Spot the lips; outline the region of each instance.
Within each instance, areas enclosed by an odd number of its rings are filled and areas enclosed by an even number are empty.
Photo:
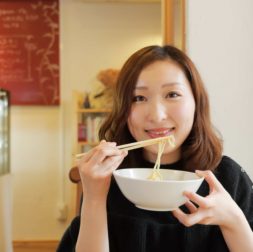
[[[150,138],[155,138],[168,136],[172,134],[172,132],[176,129],[173,127],[171,128],[157,128],[145,130],[146,134],[147,133]]]

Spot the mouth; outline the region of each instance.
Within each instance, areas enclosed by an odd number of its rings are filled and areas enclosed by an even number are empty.
[[[170,127],[172,128],[157,128],[145,130],[145,131],[151,139],[152,138],[165,137],[173,134],[173,133],[175,129],[175,127]]]

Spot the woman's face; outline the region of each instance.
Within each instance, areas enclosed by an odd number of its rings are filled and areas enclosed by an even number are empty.
[[[134,97],[130,113],[128,119],[128,127],[133,137],[138,141],[171,135],[174,135],[175,139],[176,147],[172,147],[167,144],[164,151],[161,161],[163,163],[171,163],[180,159],[181,151],[181,146],[191,131],[194,119],[195,107],[195,102],[190,85],[184,73],[178,65],[172,61],[168,60],[166,61],[157,61],[151,64],[142,70],[137,81],[134,93]],[[144,148],[144,157],[151,162],[155,162],[157,155],[157,145],[153,145]]]

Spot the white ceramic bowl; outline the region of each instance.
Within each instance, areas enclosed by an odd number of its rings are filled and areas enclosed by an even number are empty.
[[[196,192],[202,183],[203,179],[192,172],[187,172],[178,170],[174,170],[160,169],[160,172],[164,180],[154,181],[147,179],[153,170],[153,168],[130,168],[128,169],[122,169],[114,171],[113,174],[118,185],[121,191],[126,198],[133,203],[139,208],[156,211],[170,211],[175,209],[184,204],[188,200],[183,194],[184,191]]]

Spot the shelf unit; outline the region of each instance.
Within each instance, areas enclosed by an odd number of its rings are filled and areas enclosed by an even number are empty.
[[[78,125],[80,126],[78,132],[78,146],[80,150],[83,148],[87,147],[89,148],[94,146],[98,144],[99,140],[98,139],[98,132],[99,128],[109,112],[110,112],[110,109],[79,109],[77,110],[78,116]],[[80,132],[80,131],[84,131],[85,132]]]
[[[73,125],[74,129],[73,130],[74,134],[73,139],[73,156],[78,153],[86,152],[91,148],[98,144],[99,140],[98,139],[98,132],[99,128],[108,114],[112,110],[108,108],[100,108],[102,109],[94,108],[83,108],[82,106],[84,98],[83,95],[77,92],[73,92],[74,114],[74,121]],[[74,159],[73,162],[74,165]]]

